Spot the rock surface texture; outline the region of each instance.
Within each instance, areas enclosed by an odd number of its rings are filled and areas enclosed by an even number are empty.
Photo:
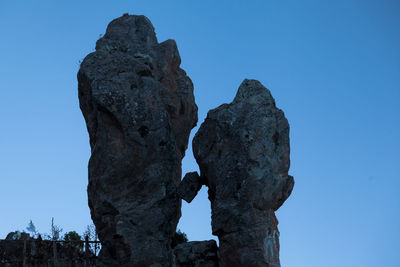
[[[203,180],[199,176],[197,172],[188,172],[184,177],[179,185],[178,190],[179,196],[183,199],[188,203],[189,203],[194,199],[198,192],[201,188],[203,184]]]
[[[276,267],[280,266],[279,257],[279,234],[277,226],[278,222],[274,213],[283,203],[291,193],[294,183],[293,177],[288,174],[290,162],[289,157],[289,125],[282,111],[276,107],[275,102],[268,89],[259,82],[254,80],[244,80],[240,86],[236,96],[232,103],[223,105],[208,112],[207,117],[197,133],[193,141],[193,151],[201,172],[201,176],[208,187],[212,211],[212,232],[219,237],[219,266],[257,266]]]
[[[181,244],[177,246],[174,250],[176,266],[179,267],[218,267],[217,244],[213,239],[208,241],[194,241]]]
[[[150,21],[144,16],[125,15],[112,21],[108,26],[105,35],[96,42],[96,51],[90,54],[83,60],[78,75],[79,99],[90,137],[91,153],[89,168],[88,198],[91,215],[103,246],[100,256],[106,266],[173,266],[173,253],[170,243],[180,216],[181,201],[177,191],[181,176],[181,162],[186,150],[190,131],[197,124],[197,107],[194,100],[192,81],[180,67],[180,57],[175,42],[171,39],[159,44]]]

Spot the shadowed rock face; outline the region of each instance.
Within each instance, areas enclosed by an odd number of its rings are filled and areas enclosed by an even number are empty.
[[[219,260],[220,266],[280,266],[279,257],[279,234],[277,226],[278,222],[274,213],[283,203],[291,193],[294,183],[293,177],[287,175],[290,163],[289,156],[289,126],[283,112],[275,106],[275,102],[268,89],[256,80],[244,80],[239,89],[235,98],[232,103],[223,105],[208,112],[207,118],[201,126],[193,141],[193,152],[200,167],[202,179],[209,189],[209,197],[212,209],[212,232],[219,237]]]
[[[218,267],[218,258],[217,253],[218,255],[217,249],[218,250],[216,242],[213,239],[208,241],[195,241],[179,244],[174,250],[176,267]]]
[[[85,58],[78,73],[79,100],[89,134],[92,154],[89,163],[88,199],[92,218],[96,226],[103,248],[100,254],[106,266],[171,266],[173,257],[169,242],[175,232],[180,213],[181,203],[176,190],[181,178],[181,162],[186,150],[190,131],[197,124],[197,107],[194,100],[192,81],[180,67],[180,57],[174,40],[158,43],[153,27],[149,20],[143,16],[125,15],[109,23],[105,36],[97,41],[96,50]]]
[[[203,180],[199,176],[197,172],[188,172],[184,177],[179,185],[178,189],[178,193],[180,197],[186,201],[188,203],[189,203],[194,199],[198,192],[201,188],[203,184]]]

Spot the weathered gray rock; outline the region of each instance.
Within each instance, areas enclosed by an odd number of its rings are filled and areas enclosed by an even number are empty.
[[[194,100],[192,81],[180,67],[180,57],[174,40],[158,43],[152,24],[145,16],[125,15],[108,24],[106,35],[97,41],[96,50],[85,58],[78,73],[79,100],[89,134],[92,154],[89,163],[88,199],[92,217],[103,246],[100,255],[106,266],[170,266],[173,261],[172,251],[170,247],[171,238],[175,232],[180,213],[181,202],[176,190],[181,178],[181,162],[186,150],[190,131],[197,124],[197,107]]]
[[[178,190],[180,197],[189,203],[193,200],[202,186],[202,182],[201,178],[198,174],[197,172],[188,172],[184,177],[179,185]]]
[[[219,237],[219,260],[220,266],[280,266],[279,257],[279,234],[277,226],[278,222],[274,213],[283,203],[291,193],[294,183],[293,177],[287,175],[290,163],[289,156],[289,125],[282,111],[275,106],[275,102],[268,89],[259,82],[254,80],[244,80],[239,89],[235,98],[232,103],[223,105],[208,112],[207,117],[197,133],[193,141],[193,151],[201,171],[201,175],[209,189],[209,197],[212,209],[212,232]]]
[[[194,241],[181,244],[177,246],[174,250],[175,258],[175,262],[177,267],[218,267],[218,260],[217,251],[218,249],[215,240],[210,240],[208,241]]]

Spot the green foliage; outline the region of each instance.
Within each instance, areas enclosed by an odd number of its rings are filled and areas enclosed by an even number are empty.
[[[64,241],[82,241],[82,239],[80,235],[75,231],[71,231],[64,234]]]
[[[187,235],[183,232],[181,232],[178,228],[178,230],[174,235],[172,239],[171,246],[173,248],[177,246],[179,244],[186,243],[188,240]]]
[[[26,228],[29,233],[30,231],[32,238],[33,236],[34,238],[37,233],[37,231],[35,226],[32,221],[31,219],[30,222],[29,222],[27,227]]]
[[[70,241],[74,242],[72,244],[68,244],[68,246],[71,246],[77,248],[78,250],[82,250],[83,249],[83,245],[82,238],[76,231],[71,231],[64,234],[64,241]]]
[[[11,232],[7,235],[6,240],[28,240],[30,237],[31,236],[27,233],[23,231],[18,231],[18,230],[14,232]]]

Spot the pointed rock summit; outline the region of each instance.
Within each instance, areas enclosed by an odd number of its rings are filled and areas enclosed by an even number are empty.
[[[146,17],[125,14],[108,25],[105,35],[97,41],[96,50],[84,59],[78,73],[78,85],[80,106],[86,122],[90,138],[91,154],[89,169],[88,199],[92,218],[103,246],[100,254],[105,266],[172,266],[174,258],[170,243],[180,217],[181,201],[177,191],[181,176],[181,161],[185,153],[190,132],[197,122],[197,108],[194,98],[192,81],[180,67],[181,61],[175,41],[171,40],[158,43],[152,24]]]
[[[240,266],[255,266],[276,267],[280,266],[279,255],[279,232],[277,226],[278,222],[274,213],[283,203],[291,193],[294,183],[293,177],[288,174],[290,162],[289,157],[289,124],[282,111],[276,107],[275,102],[269,90],[258,81],[245,79],[242,83],[232,103],[222,105],[215,109],[209,111],[207,117],[196,134],[193,141],[193,152],[201,171],[202,180],[208,188],[212,211],[212,232],[219,237],[219,266],[225,267]]]

